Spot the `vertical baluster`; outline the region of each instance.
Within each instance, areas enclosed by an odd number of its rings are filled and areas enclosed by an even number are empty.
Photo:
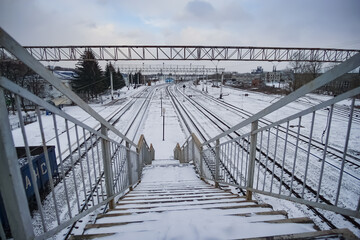
[[[273,185],[273,181],[275,172],[276,159],[277,151],[278,135],[279,129],[279,124],[276,129],[275,145],[274,153],[273,164],[272,175],[270,188],[270,192],[272,192]]]
[[[248,136],[246,140],[247,145],[246,150],[246,155],[245,170],[244,174],[245,174],[244,182],[245,186],[248,185],[248,174],[247,176],[248,172],[249,157],[250,153],[249,149],[250,143],[250,137]]]
[[[335,205],[336,207],[338,204],[342,180],[343,177],[344,167],[346,159],[345,159],[347,154],[348,146],[350,135],[352,123],[353,114],[354,108],[355,98],[352,98],[351,106],[350,109],[348,125],[345,142],[341,167],[339,179],[336,196]]]
[[[105,184],[107,197],[108,199],[114,196],[113,188],[113,173],[111,170],[111,159],[110,144],[108,140],[103,138],[102,139],[101,143],[102,149],[102,154],[104,169]],[[102,123],[101,126],[101,134],[105,136],[106,137],[108,136],[108,132],[107,134],[108,129]],[[109,207],[110,209],[114,209],[115,207],[115,203],[113,198],[109,203]]]
[[[316,200],[317,203],[319,198],[321,188],[323,175],[324,171],[324,166],[326,161],[326,157],[328,144],[330,134],[332,118],[333,110],[334,105],[331,105],[329,118],[328,121],[328,127],[326,137],[325,147],[324,147],[322,163],[321,167],[320,176],[317,193]]]
[[[236,161],[237,147],[236,142],[237,144],[236,139],[233,143],[232,141],[232,148],[234,149],[234,153],[232,155],[232,166],[233,164],[232,171],[233,169],[232,174],[233,177],[236,181],[235,175],[236,177],[235,173],[236,175]]]
[[[216,141],[216,148],[215,146],[216,151],[214,152],[216,152],[215,165],[215,187],[219,187],[219,173],[220,151],[220,146],[219,148],[220,142],[218,138]]]
[[[133,185],[132,178],[132,168],[131,157],[130,146],[129,142],[126,142],[126,154],[128,174],[129,187],[129,191],[132,191],[133,190],[132,185]]]
[[[98,203],[100,202],[99,197],[98,186],[99,178],[98,180],[96,165],[95,160],[94,147],[93,138],[93,134],[90,133],[90,140],[91,148],[90,146],[91,150],[92,160],[92,165],[94,172],[94,182],[95,180],[94,190],[96,190],[96,195],[97,199],[96,197]],[[99,169],[98,169],[99,171],[101,170]]]
[[[268,169],[269,151],[270,137],[271,129],[270,127],[268,130],[267,142],[266,153],[266,159],[265,164],[264,175],[263,186],[262,190],[264,191],[265,190],[265,186],[266,176]]]
[[[286,133],[285,137],[283,158],[281,168],[281,174],[280,181],[279,194],[281,194],[282,185],[283,181],[283,175],[285,162],[287,146],[288,135],[289,125],[289,121],[287,121]]]
[[[312,115],[312,119],[310,131],[308,147],[307,152],[307,156],[305,170],[303,185],[302,190],[301,198],[305,197],[304,196],[304,192],[306,184],[308,168],[309,163],[310,153],[312,138],[314,125],[315,117],[315,110]]]
[[[70,137],[68,124],[68,120],[66,119],[65,118],[65,123],[67,139],[68,142],[69,154],[71,165],[71,171],[72,171],[74,187],[75,191],[76,201],[78,209],[78,213],[80,213],[80,204],[78,192],[77,187],[76,179],[75,168],[72,154],[72,150]]]
[[[255,163],[256,156],[257,138],[257,133],[253,133],[258,129],[258,121],[254,121],[251,125],[251,135],[250,144],[249,163],[249,167],[248,178],[246,195],[246,199],[248,200],[252,200],[252,190],[254,181]]]
[[[298,129],[296,139],[296,143],[294,156],[294,160],[292,170],[291,180],[290,187],[289,195],[290,197],[293,190],[293,185],[294,173],[296,165],[297,157],[298,147],[300,132],[301,126],[301,122],[302,118],[300,115],[298,125]]]
[[[18,114],[19,121],[24,143],[26,154],[27,161],[29,165],[29,169],[31,180],[35,195],[36,201],[39,211],[44,232],[48,231],[47,230],[44,218],[44,214],[42,206],[41,201],[40,195],[37,183],[37,176],[39,173],[36,174],[35,171],[32,158],[31,157],[30,150],[29,146],[25,129],[24,121],[22,117],[21,109],[20,104],[20,97],[16,94],[15,101],[15,102]],[[39,170],[36,167],[37,171]]]
[[[69,200],[68,192],[67,188],[65,172],[64,167],[61,150],[60,144],[58,131],[57,126],[56,116],[57,115],[53,114],[53,120],[55,132],[57,146],[61,172],[61,177],[64,184],[64,190],[66,198],[67,205],[68,209],[69,217],[72,218],[72,215]]]
[[[239,164],[240,158],[239,160],[240,156],[240,140],[239,138],[236,142],[237,151],[236,162],[236,177],[235,177],[237,184],[239,181]]]
[[[245,141],[244,137],[243,139],[242,137],[242,150],[241,163],[240,178],[240,186],[244,186],[242,184],[244,174],[243,173],[244,156],[244,152],[245,146],[244,147]],[[244,185],[245,187],[245,184]]]
[[[259,185],[260,171],[261,159],[262,153],[262,149],[263,135],[263,131],[261,131],[260,140],[259,154],[258,159],[258,165],[257,176],[257,180],[256,189],[258,189]]]
[[[57,203],[56,202],[56,197],[54,189],[54,186],[53,175],[51,167],[49,158],[48,149],[46,145],[46,141],[43,127],[41,114],[38,106],[36,106],[36,111],[38,118],[38,120],[40,131],[45,159],[46,167],[49,178],[49,182],[51,193],[53,200],[55,211],[57,222],[58,225],[60,225],[60,220]],[[57,164],[56,162],[56,158],[55,160],[55,164]]]
[[[79,141],[78,126],[76,125],[75,124],[76,141],[77,142],[78,156],[80,165],[81,173],[82,183],[83,187],[84,201],[86,201],[86,186],[84,174],[84,170],[82,161],[81,150]],[[86,203],[85,205],[85,209],[89,208],[88,207]]]
[[[103,187],[102,180],[104,173],[103,171],[101,174],[101,169],[104,169],[101,166],[101,161],[100,161],[101,159],[99,149],[99,142],[101,142],[101,138],[97,137],[96,144],[97,157],[98,161],[98,166],[100,174],[100,186],[102,198],[102,202],[105,198],[104,197],[104,191]],[[80,162],[81,164],[81,161]]]
[[[91,192],[93,187],[92,180],[90,173],[91,173],[90,168],[88,152],[89,152],[87,145],[86,133],[84,127],[83,129],[83,135],[85,150],[86,162],[88,174],[88,180],[90,185],[89,188],[89,196],[86,201],[85,204],[89,204],[88,203],[89,198],[91,198],[93,206],[95,205],[94,200],[94,199]]]

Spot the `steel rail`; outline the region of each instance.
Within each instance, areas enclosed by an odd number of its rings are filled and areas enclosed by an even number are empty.
[[[80,211],[81,212],[85,211],[88,203],[91,199],[97,188],[104,176],[104,172],[102,172],[96,181],[96,182],[93,187],[84,203]],[[139,113],[140,113],[142,109],[146,109],[144,104],[150,95],[148,94],[146,98],[141,105],[138,110],[126,131],[125,132],[125,136],[127,135],[135,122],[135,119],[139,117]],[[127,107],[126,111],[119,115],[120,116],[116,116],[117,114],[113,115],[108,121],[116,117],[115,121],[111,124],[114,126],[119,122],[121,118],[130,107],[134,105],[134,103],[140,98],[133,98],[134,100],[129,107]],[[70,237],[71,233],[75,227],[77,222],[74,222],[70,227],[65,236],[64,239],[66,239]],[[90,148],[95,146],[100,139],[97,139],[88,149],[87,147],[87,151],[90,151]],[[118,151],[119,147],[118,148],[114,150],[114,155],[110,158],[113,159],[113,156],[116,155],[117,151]],[[122,165],[120,168],[122,169],[124,165],[125,161],[122,161]],[[141,95],[145,93],[143,91],[139,93],[136,95]],[[81,158],[79,158],[80,161],[83,156],[87,153],[83,153]],[[124,109],[122,108],[117,112],[119,113]],[[121,145],[124,140],[123,138],[120,143]],[[105,206],[104,211],[107,210]],[[138,125],[142,124],[140,122]]]
[[[209,110],[189,97],[185,96],[189,102],[190,102],[194,105],[198,105],[198,108],[202,108],[207,114],[199,109],[200,112],[206,117],[223,132],[227,130],[220,126],[212,119],[208,116],[210,115],[216,119],[217,121],[222,123],[227,129],[231,127],[228,125],[213,113]],[[337,228],[334,224],[315,208],[311,206],[307,206],[310,210],[314,212],[322,221],[326,222],[327,225],[333,229]],[[311,193],[316,196],[318,195],[320,200],[329,205],[333,205],[328,199],[321,195],[309,185],[305,184],[305,188]],[[256,158],[256,160],[267,172],[271,173],[274,177],[276,179],[280,182],[282,178],[276,175],[274,171],[268,168],[261,162]],[[261,153],[261,155],[266,157],[275,164],[278,168],[282,169],[282,165],[272,158],[268,156],[265,152],[261,151],[257,146],[256,150]],[[360,229],[360,224],[352,218],[346,215],[339,214],[343,217],[357,228]],[[286,183],[282,182],[283,186],[298,198],[302,198],[301,197],[300,193],[298,193]],[[294,176],[293,178],[298,184],[303,185],[303,181],[299,177]],[[290,176],[293,174],[288,170],[284,168],[283,171]],[[249,150],[238,144],[242,148],[247,152]],[[226,135],[230,138],[234,138],[230,135]],[[239,136],[241,135],[235,132],[233,132]],[[227,170],[230,172],[232,170]]]
[[[221,106],[225,106],[234,110],[234,113],[239,114],[239,116],[243,116],[244,115],[249,118],[253,114],[249,112],[234,105],[224,101],[218,99],[210,95],[202,93],[199,89],[190,88],[194,91],[199,92],[203,95],[202,96],[213,101]],[[343,151],[337,148],[332,146],[328,146],[327,151],[327,153],[335,157],[340,161],[342,161],[343,157]],[[348,152],[346,156],[347,156],[353,159],[354,161],[351,160],[346,158],[345,161],[351,165],[354,165],[356,169],[360,167],[360,157],[358,157],[349,153]],[[312,139],[311,143],[314,148],[322,150],[324,149],[321,147],[325,145],[319,141],[315,139]],[[309,137],[305,135],[300,133],[299,135],[299,139],[304,143],[308,143],[309,141]],[[273,122],[265,118],[261,118],[258,122],[263,123],[266,125],[273,124]],[[289,136],[295,137],[296,139],[297,135],[297,132],[289,128],[288,132]],[[280,125],[279,131],[285,133],[286,129],[285,127],[281,126]]]

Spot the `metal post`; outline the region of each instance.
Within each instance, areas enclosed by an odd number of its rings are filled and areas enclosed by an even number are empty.
[[[141,166],[140,153],[142,152],[140,152],[142,149],[137,148],[137,169],[138,177],[137,181],[139,182],[141,178]]]
[[[130,155],[130,145],[127,141],[126,143],[126,155],[127,163],[128,173],[129,189],[131,191],[133,190],[132,185],[133,184],[132,181],[132,171]]]
[[[111,90],[111,99],[113,100],[114,99],[113,94],[113,74],[111,68],[110,71],[110,76]]]
[[[183,161],[185,162],[189,162],[189,157],[190,159],[189,154],[189,144],[188,140],[190,139],[187,139],[186,144],[186,160]]]
[[[203,170],[203,148],[201,145],[199,149],[200,153],[200,177],[202,180],[204,175]]]
[[[254,188],[253,187],[254,178],[255,162],[256,153],[257,137],[257,133],[253,133],[258,129],[258,121],[254,121],[251,125],[251,130],[250,149],[249,165],[248,172],[248,179],[247,184],[246,199],[248,200],[252,200],[252,191],[248,189]]]
[[[113,181],[111,163],[111,158],[109,141],[106,141],[108,140],[101,138],[102,153],[104,168],[104,172],[106,188],[107,196],[109,198],[113,196]],[[108,135],[107,130],[105,126],[101,124],[101,134],[105,135],[106,136]],[[109,203],[109,207],[110,209],[114,209],[115,207],[115,203],[112,199]]]
[[[220,87],[220,97],[218,98],[222,99],[223,95],[223,74],[224,76],[223,72],[221,76]]]
[[[162,139],[164,142],[165,138],[165,108],[163,108],[162,110],[163,114],[162,112],[163,120],[163,139]]]
[[[195,164],[196,164],[195,161],[195,141],[193,137],[192,138],[192,159],[194,163]]]
[[[218,138],[216,141],[216,145],[215,149],[216,153],[215,164],[215,187],[219,187],[219,182],[218,184],[219,178],[219,173],[220,157],[220,149],[219,144],[220,146],[220,141]]]
[[[160,98],[161,102],[161,117],[163,114],[162,113],[163,109],[162,104],[162,91],[160,92],[161,94]]]
[[[8,117],[7,109],[5,101],[4,92],[2,88],[0,88],[0,166],[0,189],[11,229],[14,239],[34,239],[34,234],[28,204],[18,164],[18,160],[14,145]]]

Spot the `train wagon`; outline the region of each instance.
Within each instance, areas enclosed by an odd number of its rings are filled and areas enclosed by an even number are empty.
[[[49,188],[49,176],[48,171],[46,165],[46,161],[44,152],[42,146],[31,146],[30,149],[32,161],[39,191],[40,195],[42,199],[47,195]],[[31,180],[30,171],[30,167],[26,156],[26,152],[24,147],[17,147],[16,149],[21,173],[25,191],[29,204],[30,209],[34,209],[36,205],[34,187]],[[49,158],[50,167],[52,174],[53,178],[58,178],[58,166],[56,162],[55,146],[47,146],[47,150]],[[0,219],[5,231],[9,234],[9,225],[4,206],[2,197],[0,191]]]

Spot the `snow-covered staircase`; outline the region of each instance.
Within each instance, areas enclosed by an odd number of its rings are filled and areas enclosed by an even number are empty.
[[[105,214],[98,215],[94,223],[86,225],[83,235],[74,235],[70,239],[228,239],[261,238],[269,237],[274,239],[291,238],[301,239],[318,237],[322,238],[335,237],[352,238],[352,233],[346,230],[318,231],[312,221],[307,218],[298,218],[288,219],[286,211],[274,211],[270,205],[257,203],[256,201],[248,201],[244,198],[232,193],[228,190],[216,188],[200,180],[197,176],[191,164],[181,164],[175,160],[158,160],[144,169],[142,180],[140,184],[118,201],[115,209],[109,211]]]

